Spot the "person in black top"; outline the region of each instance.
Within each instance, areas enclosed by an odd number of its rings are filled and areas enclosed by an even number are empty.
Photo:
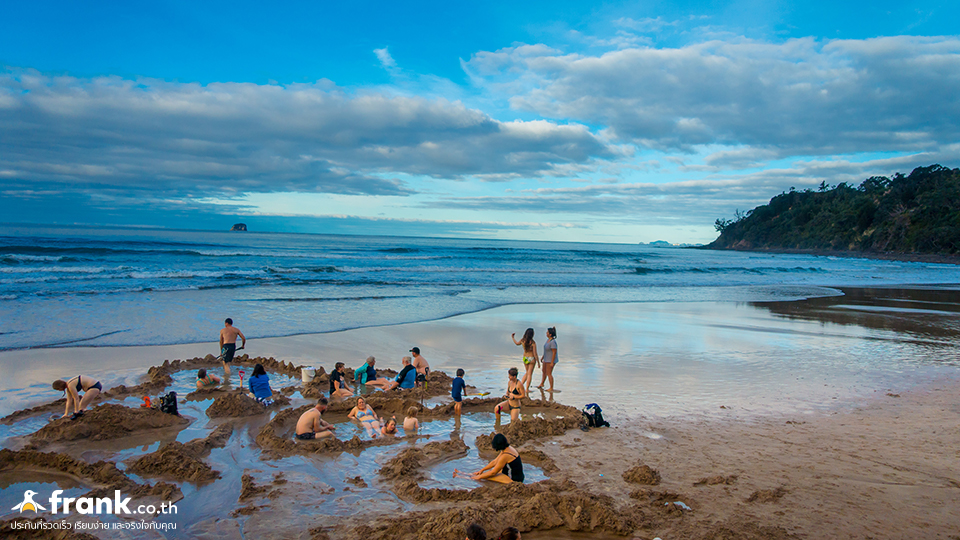
[[[471,474],[467,474],[455,469],[453,477],[469,478],[475,480],[489,480],[501,483],[524,482],[524,477],[522,461],[517,450],[510,446],[504,434],[495,434],[491,444],[493,448],[499,452],[498,456],[482,469]]]
[[[330,398],[345,398],[353,395],[353,391],[346,382],[343,376],[344,370],[344,362],[337,362],[334,370],[330,375],[329,379],[330,383]]]

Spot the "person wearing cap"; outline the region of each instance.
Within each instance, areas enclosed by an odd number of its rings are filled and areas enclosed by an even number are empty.
[[[413,347],[409,352],[413,354],[412,365],[417,370],[417,380],[419,381],[426,382],[430,370],[429,365],[425,358],[420,353],[420,349],[417,347]]]

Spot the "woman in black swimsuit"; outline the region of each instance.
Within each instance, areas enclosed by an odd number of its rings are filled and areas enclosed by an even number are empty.
[[[501,483],[524,482],[524,477],[522,461],[517,450],[510,446],[504,434],[496,434],[491,443],[494,450],[499,452],[496,458],[481,470],[468,475],[456,469],[453,477],[466,477],[476,480],[489,480]]]
[[[495,407],[496,421],[499,423],[501,412],[509,410],[512,422],[518,420],[520,412],[521,399],[526,396],[525,389],[522,383],[517,380],[518,373],[518,369],[514,367],[509,369],[508,374],[509,376],[507,388],[507,393],[504,397],[505,401],[501,402]]]
[[[75,419],[83,414],[88,405],[99,395],[102,390],[102,386],[99,381],[87,376],[78,375],[78,376],[67,381],[57,380],[52,383],[53,389],[65,392],[67,400],[64,416],[70,415],[73,410],[71,419]],[[84,392],[82,398],[78,394]]]

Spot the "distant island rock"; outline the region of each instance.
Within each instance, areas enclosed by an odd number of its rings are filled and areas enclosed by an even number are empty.
[[[231,228],[230,231],[247,231],[247,227],[246,224],[242,223],[236,223],[238,224],[234,224]]]
[[[818,190],[789,191],[773,197],[768,204],[759,206],[745,213],[738,212],[734,220],[717,219],[715,227],[721,236],[705,248],[756,251],[791,251],[802,252],[831,251],[870,256],[914,255],[935,255],[953,258],[960,254],[960,169],[949,169],[938,164],[914,169],[908,176],[897,173],[891,178],[877,176],[868,178],[856,187],[842,183],[831,188],[822,181]]]

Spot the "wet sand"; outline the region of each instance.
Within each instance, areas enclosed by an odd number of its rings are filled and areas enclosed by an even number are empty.
[[[848,289],[842,297],[759,304],[694,303],[512,306],[438,321],[327,334],[250,341],[247,351],[299,364],[325,366],[341,360],[356,368],[369,353],[378,356],[378,368],[391,368],[409,346],[419,345],[436,370],[467,369],[467,383],[498,396],[508,367],[520,364],[509,333],[557,324],[560,334],[559,394],[542,398],[576,406],[598,401],[615,427],[584,432],[575,428],[531,437],[519,447],[530,459],[531,486],[513,493],[448,478],[453,468],[477,468],[493,455],[479,447],[495,426],[487,404],[466,411],[460,423],[442,414],[425,418],[422,438],[268,457],[254,441],[278,413],[210,419],[207,411],[216,396],[199,396],[180,406],[190,425],[124,441],[45,441],[43,450],[62,452],[85,461],[108,460],[162,470],[165,462],[189,463],[180,478],[123,479],[129,486],[158,481],[175,482],[184,496],[171,538],[325,538],[453,538],[461,520],[479,519],[495,530],[512,518],[528,538],[822,538],[954,538],[960,527],[960,372],[956,344],[960,329],[960,298],[956,291]],[[47,379],[77,370],[100,377],[106,387],[140,383],[146,368],[169,358],[201,357],[212,351],[209,344],[164,347],[17,351],[0,354],[4,373],[25,386],[1,400],[2,414],[60,397],[46,393]],[[0,502],[9,508],[20,502],[24,488],[46,493],[56,484],[79,494],[101,486],[80,476],[58,481],[57,471],[37,471],[34,478],[14,478],[0,470]],[[455,440],[465,443],[467,451],[450,446],[395,479],[376,472],[404,449]],[[47,424],[47,412],[0,427],[4,447],[24,448],[32,434]],[[623,471],[645,464],[660,477],[643,485],[623,479]],[[331,413],[345,439],[366,440],[363,430]],[[174,372],[168,388],[187,395],[193,371]],[[271,372],[274,389],[299,386],[288,370]],[[557,413],[528,407],[526,422],[550,421]],[[297,388],[286,411],[309,404]],[[427,398],[423,406],[440,410],[450,398]],[[135,408],[140,396],[104,400]],[[417,521],[391,525],[403,512]],[[518,508],[501,501],[517,499]]]

